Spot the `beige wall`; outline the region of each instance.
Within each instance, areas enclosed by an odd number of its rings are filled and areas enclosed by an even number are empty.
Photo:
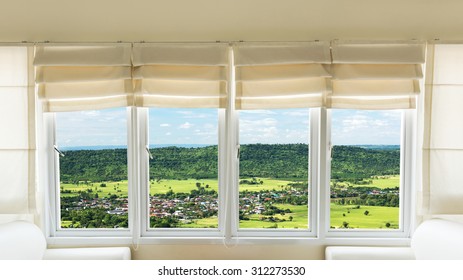
[[[63,0],[44,0],[40,1],[20,0],[3,0],[0,12],[0,42],[13,41],[89,41],[151,41],[260,40],[361,39],[431,39],[435,38],[448,39],[463,39],[463,1],[457,0],[351,0],[347,1],[337,0],[310,1],[306,0],[168,0],[81,0],[77,1]]]
[[[137,260],[150,259],[154,260],[181,259],[193,259],[204,260],[208,259],[217,260],[229,259],[242,260],[263,259],[267,260],[292,259],[315,260],[324,258],[324,246],[316,245],[306,245],[302,246],[298,245],[241,245],[227,248],[223,245],[144,245],[135,250],[132,247],[132,258]]]

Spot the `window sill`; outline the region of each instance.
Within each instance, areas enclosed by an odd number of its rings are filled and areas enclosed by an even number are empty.
[[[308,237],[245,237],[233,238],[227,241],[221,237],[142,237],[138,239],[133,239],[129,237],[50,237],[46,239],[49,246],[116,246],[158,245],[212,245],[235,246],[264,245],[293,245],[291,244],[304,245],[337,246],[409,246],[411,238],[383,237],[330,237],[326,238]]]

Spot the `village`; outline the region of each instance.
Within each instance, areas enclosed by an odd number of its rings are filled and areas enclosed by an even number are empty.
[[[150,217],[165,218],[169,217],[178,220],[183,223],[191,223],[192,220],[201,219],[218,215],[219,208],[218,193],[195,195],[186,195],[182,196],[175,193],[171,195],[154,195],[150,196],[150,200],[149,213]],[[278,209],[271,205],[275,203],[286,203],[299,205],[303,205],[307,204],[307,192],[291,189],[286,190],[276,191],[243,192],[240,196],[239,211],[242,215],[262,214],[263,215],[272,215],[279,212],[284,212],[289,213],[289,209]],[[113,195],[107,198],[85,198],[81,197],[76,201],[64,204],[67,206],[62,210],[70,211],[74,210],[95,209],[104,209],[107,214],[114,215],[127,215],[129,210],[127,197],[119,197]]]

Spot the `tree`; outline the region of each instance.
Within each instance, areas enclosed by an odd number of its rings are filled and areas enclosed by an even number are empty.
[[[342,227],[345,228],[349,228],[348,225],[349,227],[349,223],[345,221],[343,221],[343,223]]]
[[[367,209],[364,213],[365,216],[368,216],[369,215],[369,211]]]

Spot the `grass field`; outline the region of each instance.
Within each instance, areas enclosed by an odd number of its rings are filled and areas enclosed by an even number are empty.
[[[357,187],[373,187],[382,188],[380,189],[399,187],[400,185],[400,176],[396,175],[392,176],[384,176],[380,178],[371,179],[373,183],[369,184],[354,184],[347,182],[336,182],[337,187],[350,187],[348,186]],[[332,181],[331,186],[333,186],[333,182]]]
[[[399,187],[400,185],[400,176],[389,176],[391,177],[377,179],[373,179],[373,183],[372,184],[366,186],[370,186],[377,187],[383,189],[388,188],[392,188]]]
[[[355,209],[355,206],[337,205],[332,203],[330,207],[331,227],[338,228],[342,228],[343,222],[347,222],[349,228],[370,229],[387,229],[386,223],[390,223],[389,229],[397,229],[399,226],[399,207],[362,206],[359,209]],[[368,215],[365,215],[365,211],[369,211]]]
[[[98,193],[99,197],[106,197],[112,194],[117,194],[115,195],[126,197],[128,192],[128,184],[127,180],[114,182],[103,182],[107,187],[101,187],[101,183],[91,183],[87,184],[83,183],[77,184],[67,184],[61,183],[61,187],[62,191],[70,191],[71,193],[62,192],[60,195],[64,197],[69,196],[75,196],[80,191],[86,191],[90,188],[93,193]],[[183,192],[184,193],[188,193],[192,190],[196,189],[196,183],[199,182],[203,187],[209,186],[208,190],[218,190],[218,180],[206,179],[169,180],[165,179],[166,180],[154,181],[150,181],[150,195],[159,194],[164,194],[171,190],[177,193]],[[280,190],[293,181],[270,179],[263,178],[265,179],[261,179],[264,183],[261,185],[241,184],[239,190],[242,191],[278,190]]]
[[[194,220],[193,223],[187,224],[183,224],[179,227],[184,228],[217,228],[218,226],[218,218],[216,217],[210,217],[208,218]]]
[[[60,186],[62,191],[60,195],[64,197],[71,196],[76,196],[79,191],[86,191],[89,189],[91,189],[93,193],[98,193],[98,197],[107,197],[113,194],[123,197],[127,197],[128,189],[128,184],[127,180],[115,182],[91,183],[87,184],[81,183],[77,185],[75,184],[63,184],[62,182]],[[106,185],[105,187],[101,187],[102,183]],[[71,191],[71,193],[62,192],[65,191]]]
[[[277,204],[273,205],[281,209],[285,209],[289,208],[293,213],[287,213],[284,215],[278,214],[273,216],[280,219],[280,220],[284,219],[287,221],[281,222],[261,221],[260,218],[262,215],[255,214],[247,216],[251,219],[249,220],[240,220],[240,228],[245,229],[255,229],[270,228],[275,226],[275,224],[278,225],[278,229],[296,229],[294,228],[303,229],[308,229],[308,209],[307,205],[303,205]],[[289,220],[291,215],[294,219],[291,221]]]
[[[164,194],[171,190],[176,193],[188,193],[192,190],[196,189],[196,183],[200,182],[202,186],[206,187],[207,184],[210,187],[206,190],[213,190],[218,191],[218,180],[208,179],[204,179],[198,180],[194,179],[180,180],[169,180],[165,179],[167,180],[153,181],[150,182],[150,195],[159,194]]]

